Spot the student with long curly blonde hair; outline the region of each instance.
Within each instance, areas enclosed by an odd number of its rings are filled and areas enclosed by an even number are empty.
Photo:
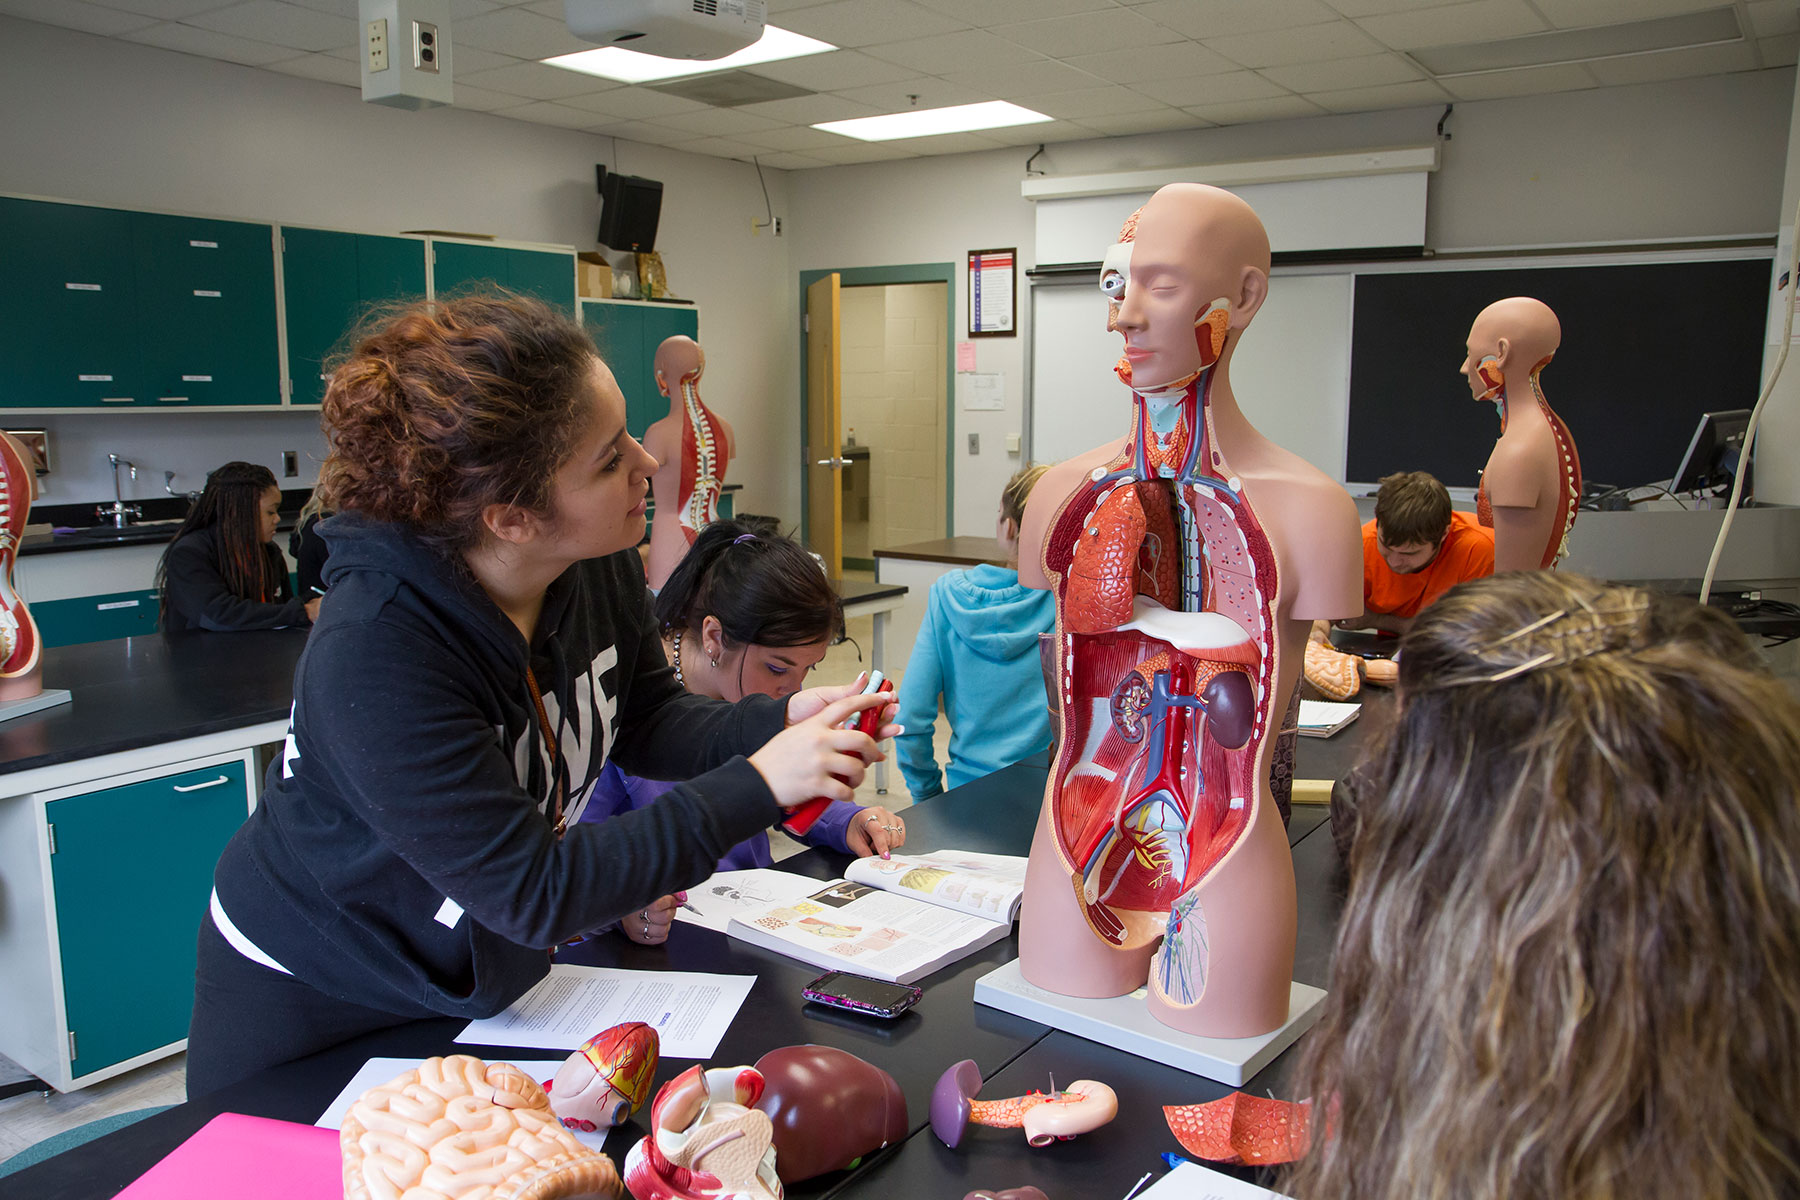
[[[1800,1186],[1800,706],[1722,615],[1684,601],[1572,576],[1533,571],[1462,585],[1421,615],[1402,645],[1399,709],[1362,790],[1328,1013],[1309,1039],[1304,1085],[1322,1108],[1315,1149],[1282,1184],[1295,1197],[1592,1200],[1794,1197]]]

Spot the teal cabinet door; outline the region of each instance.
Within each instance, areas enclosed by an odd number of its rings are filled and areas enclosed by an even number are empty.
[[[385,303],[423,297],[425,290],[424,242],[411,239],[285,227],[282,231],[283,284],[291,404],[314,405],[322,402],[326,365],[369,310]]]
[[[66,1016],[74,1047],[72,1075],[79,1076],[186,1038],[192,1008],[196,937],[207,910],[213,869],[224,845],[247,816],[249,790],[243,762],[228,763],[46,803],[46,818],[54,830],[51,866]]]
[[[513,249],[508,252],[508,286],[514,291],[536,296],[565,314],[572,314],[576,304],[575,259],[571,253]]]
[[[668,402],[658,389],[654,374],[654,355],[663,340],[680,333],[698,339],[698,311],[692,307],[658,305],[646,303],[583,303],[583,321],[599,352],[613,372],[625,396],[627,408],[627,429],[640,440],[650,424],[668,414]]]
[[[564,313],[573,313],[575,302],[575,260],[572,253],[530,250],[460,242],[434,241],[433,295],[440,298],[492,286],[536,296]]]
[[[120,210],[0,198],[0,407],[88,407],[141,405],[146,394],[133,328],[138,310],[129,244],[131,215]]]
[[[160,407],[218,405],[269,405],[281,403],[275,295],[273,229],[268,225],[135,213],[131,216],[131,242],[138,292],[140,351],[150,392],[146,403]]]
[[[159,629],[160,597],[154,589],[136,591],[79,597],[34,603],[29,607],[44,645],[49,648],[149,634]]]

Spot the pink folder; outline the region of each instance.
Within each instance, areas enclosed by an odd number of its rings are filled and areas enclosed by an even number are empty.
[[[229,1113],[217,1116],[119,1194],[118,1200],[197,1200],[254,1195],[260,1200],[338,1200],[344,1192],[338,1130]]]

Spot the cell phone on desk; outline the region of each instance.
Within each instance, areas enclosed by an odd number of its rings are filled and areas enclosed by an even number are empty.
[[[916,986],[889,983],[839,971],[831,971],[815,979],[802,990],[808,1000],[862,1014],[887,1019],[896,1018],[916,1004],[922,996],[922,989]]]

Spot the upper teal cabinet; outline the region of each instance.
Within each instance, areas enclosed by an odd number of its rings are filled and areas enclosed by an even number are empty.
[[[633,301],[584,300],[581,304],[583,322],[602,357],[612,371],[626,399],[628,432],[641,440],[650,424],[668,414],[668,401],[662,395],[654,378],[654,355],[664,339],[680,334],[698,339],[698,310],[692,306]]]
[[[280,230],[291,405],[317,405],[323,398],[325,367],[331,356],[366,314],[383,304],[422,298],[426,292],[425,243],[418,239],[285,227]]]
[[[552,251],[435,239],[431,243],[433,258],[432,290],[434,297],[445,297],[484,284],[496,284],[513,291],[535,296],[565,313],[573,313],[576,304],[575,257],[571,251]]]
[[[0,198],[0,407],[135,407],[280,405],[272,226]]]

